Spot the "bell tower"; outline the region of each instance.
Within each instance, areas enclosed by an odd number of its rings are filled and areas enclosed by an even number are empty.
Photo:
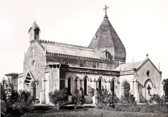
[[[39,39],[40,33],[39,35],[40,29],[38,25],[37,25],[35,21],[34,22],[32,26],[29,30],[28,32],[30,36],[29,38],[30,42],[34,40],[38,41]]]

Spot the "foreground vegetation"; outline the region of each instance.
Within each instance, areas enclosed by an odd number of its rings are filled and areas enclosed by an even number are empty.
[[[112,110],[108,111],[110,110],[98,109],[89,107],[81,108],[77,108],[75,111],[73,105],[72,107],[68,107],[60,108],[60,110],[55,109],[57,108],[49,109],[43,108],[43,110],[36,110],[36,112],[34,112],[27,114],[26,114],[21,117],[168,117],[168,113],[153,113],[135,112],[117,111]]]
[[[84,105],[85,101],[84,98],[83,89],[81,88],[78,93],[77,95],[72,96],[72,101],[70,107],[68,100],[68,92],[67,88],[64,89],[60,91],[56,90],[54,92],[50,92],[49,95],[50,100],[55,106],[56,107],[50,106],[45,106],[41,105],[37,106],[33,106],[34,104],[33,98],[30,93],[31,92],[23,91],[16,91],[11,88],[11,90],[6,94],[1,84],[1,108],[1,114],[5,115],[7,117],[20,117],[18,116],[27,117],[60,117],[87,117],[91,116],[96,117],[106,117],[110,116],[127,117],[136,116],[140,117],[144,116],[151,117],[149,116],[159,117],[157,116],[167,117],[168,115],[168,106],[165,102],[165,98],[164,96],[160,97],[160,96],[156,94],[152,95],[148,103],[147,103],[143,105],[137,105],[134,96],[130,94],[126,97],[122,96],[121,99],[117,99],[115,95],[113,95],[113,93],[106,90],[97,90],[97,101],[96,108],[92,107],[88,107],[87,105]],[[6,95],[10,93],[10,96]]]

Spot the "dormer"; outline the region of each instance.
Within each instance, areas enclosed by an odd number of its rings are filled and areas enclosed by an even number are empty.
[[[101,58],[111,60],[113,59],[113,57],[110,53],[109,51],[105,50],[106,51],[102,51],[102,53]]]

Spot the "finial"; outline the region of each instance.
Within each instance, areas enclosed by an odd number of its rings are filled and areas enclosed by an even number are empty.
[[[147,59],[149,55],[148,56],[148,52],[146,55]]]
[[[119,59],[119,62],[120,70],[121,72],[121,63]]]
[[[33,24],[37,24],[36,23],[35,19]]]
[[[105,5],[105,8],[102,10],[105,10],[105,18],[109,18],[107,16],[107,9],[110,8]]]

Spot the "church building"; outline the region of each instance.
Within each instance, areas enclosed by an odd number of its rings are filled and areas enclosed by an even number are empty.
[[[158,69],[156,67],[148,57],[148,54],[141,62],[126,63],[126,49],[124,45],[113,27],[110,22],[106,13],[103,20],[88,47],[79,46],[75,45],[60,43],[51,41],[41,40],[40,37],[40,28],[35,21],[32,26],[28,32],[29,34],[30,44],[26,53],[25,53],[23,65],[23,73],[20,74],[14,73],[5,74],[9,79],[14,81],[14,88],[18,90],[25,90],[30,91],[32,96],[42,104],[50,104],[48,93],[56,89],[61,90],[67,87],[69,95],[69,101],[71,101],[72,95],[76,95],[79,89],[83,87],[85,98],[85,103],[95,103],[95,98],[94,91],[97,89],[104,89],[111,90],[117,98],[121,98],[121,96],[128,96],[130,93],[134,95],[135,99],[138,103],[143,103],[149,100],[150,94],[156,94],[163,95],[161,79],[162,75],[161,71]]]

